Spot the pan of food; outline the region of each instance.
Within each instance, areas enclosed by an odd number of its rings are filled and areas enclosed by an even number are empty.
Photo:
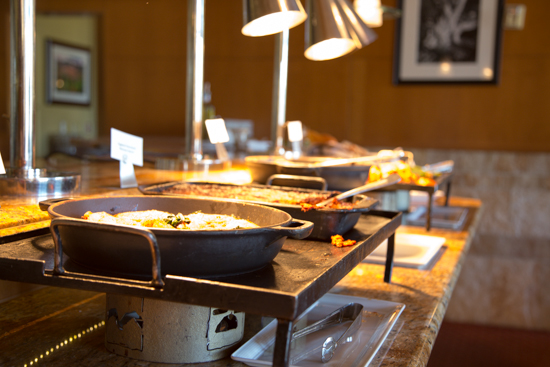
[[[351,164],[333,165],[335,166],[326,165],[327,158],[317,157],[303,157],[299,159],[292,160],[277,156],[250,156],[245,158],[245,162],[251,173],[254,182],[265,184],[271,175],[278,174],[283,174],[303,176],[321,177],[326,180],[329,189],[334,190],[347,190],[362,185],[368,178],[371,162],[355,162]]]
[[[312,232],[313,223],[293,218],[286,212],[270,207],[247,203],[211,199],[162,196],[138,196],[80,198],[57,202],[42,202],[41,207],[47,210],[52,220],[51,230],[56,243],[61,243],[63,252],[76,264],[113,275],[124,275],[141,278],[150,277],[156,251],[160,260],[162,275],[168,274],[202,278],[219,277],[255,271],[270,263],[280,251],[286,238],[303,239]],[[145,237],[153,238],[153,246],[149,245]]]
[[[238,185],[203,182],[183,182],[169,182],[150,185],[143,185],[138,188],[145,195],[162,195],[190,197],[214,197],[229,201],[250,203],[269,206],[286,212],[294,218],[311,222],[315,225],[308,239],[329,240],[332,235],[343,234],[353,228],[358,221],[360,216],[373,208],[379,201],[364,195],[358,195],[340,201],[335,200],[322,207],[315,207],[316,204],[336,196],[340,192],[277,186],[253,185]]]
[[[329,189],[343,191],[352,189],[362,185],[368,180],[371,166],[387,162],[395,161],[399,159],[399,152],[389,151],[381,151],[381,152],[359,157],[349,158],[327,157],[319,157],[305,156],[293,159],[288,158],[281,156],[249,156],[245,158],[245,163],[251,173],[252,178],[256,183],[265,184],[271,175],[280,174],[319,177],[325,179]]]

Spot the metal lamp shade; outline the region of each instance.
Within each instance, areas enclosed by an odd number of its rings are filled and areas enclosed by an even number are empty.
[[[242,33],[247,36],[256,37],[279,33],[286,29],[292,28],[304,22],[307,16],[299,0],[243,0],[243,15],[244,25],[242,29]]]
[[[349,53],[356,48],[355,44],[344,19],[346,16],[342,9],[342,7],[338,5],[336,0],[308,0],[307,7],[308,18],[306,22],[305,45],[305,57],[309,59],[318,61],[334,59]]]
[[[361,49],[363,47],[368,45],[377,39],[377,35],[362,19],[347,0],[336,0],[337,4],[345,15],[344,19],[349,32],[354,42],[357,49]]]
[[[364,22],[371,28],[380,27],[383,25],[383,11],[380,0],[355,0],[354,5],[354,9]]]

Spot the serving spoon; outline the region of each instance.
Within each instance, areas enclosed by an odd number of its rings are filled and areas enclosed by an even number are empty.
[[[317,208],[326,206],[331,203],[335,199],[340,200],[363,193],[374,190],[389,186],[396,184],[402,180],[399,174],[394,173],[383,179],[349,190],[330,198],[315,205]]]

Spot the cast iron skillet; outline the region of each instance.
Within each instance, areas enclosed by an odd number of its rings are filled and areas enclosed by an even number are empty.
[[[306,238],[312,231],[313,223],[294,219],[284,211],[260,205],[206,199],[154,196],[115,196],[72,199],[52,204],[46,208],[52,220],[51,229],[55,241],[60,244],[64,253],[77,264],[114,275],[124,275],[150,278],[152,267],[154,279],[157,259],[162,265],[162,274],[207,278],[226,276],[254,271],[263,267],[272,261],[281,249],[287,236],[298,239]],[[136,227],[89,222],[80,218],[86,211],[115,213],[150,209],[186,214],[198,211],[236,216],[257,223],[260,228],[228,230],[200,231],[152,228],[144,229]],[[42,201],[42,209],[49,204]]]

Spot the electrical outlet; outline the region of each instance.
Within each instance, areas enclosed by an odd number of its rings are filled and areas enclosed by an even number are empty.
[[[507,4],[505,7],[504,28],[510,30],[521,30],[524,28],[526,11],[526,6],[523,4]]]

